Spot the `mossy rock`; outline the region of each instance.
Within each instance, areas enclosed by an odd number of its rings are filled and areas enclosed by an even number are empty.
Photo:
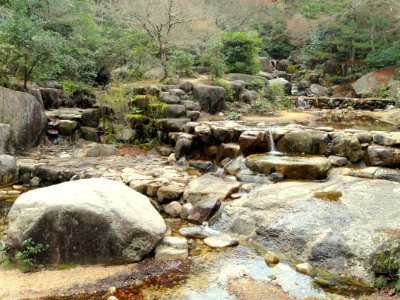
[[[150,103],[147,108],[146,115],[153,119],[162,118],[166,117],[166,109],[167,105],[164,103]]]
[[[370,262],[372,270],[376,273],[381,274],[396,274],[400,269],[400,238],[396,238],[386,242],[382,245],[371,255]]]
[[[136,95],[131,103],[130,107],[131,106],[134,106],[143,110],[146,110],[147,108],[147,107],[151,101],[151,97],[144,95]]]
[[[126,114],[125,116],[125,120],[129,126],[133,129],[136,129],[144,125],[150,124],[148,123],[150,122],[149,118],[141,114]]]

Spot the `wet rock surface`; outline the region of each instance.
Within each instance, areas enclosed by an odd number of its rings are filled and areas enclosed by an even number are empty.
[[[372,180],[345,176],[338,174],[339,170],[332,173],[327,181],[322,183],[300,182],[286,182],[257,187],[246,196],[226,204],[224,218],[215,226],[251,237],[263,243],[267,248],[286,253],[310,262],[315,266],[327,269],[338,274],[344,273],[351,274],[365,278],[369,278],[370,274],[368,268],[365,264],[372,252],[376,250],[389,236],[385,234],[383,228],[397,230],[400,226],[398,215],[400,187],[399,183],[382,180]],[[343,194],[337,201],[330,201],[317,198],[313,194],[322,191],[337,191]]]
[[[292,179],[306,179],[317,180],[326,178],[331,167],[331,164],[329,160],[323,157],[291,157],[285,156],[263,155],[253,155],[246,158],[246,165],[251,170],[259,173],[270,174],[277,172],[283,174],[285,178]]]

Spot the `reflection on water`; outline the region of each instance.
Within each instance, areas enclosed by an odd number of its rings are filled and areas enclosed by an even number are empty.
[[[262,256],[257,254],[255,251],[245,246],[237,246],[239,247],[216,252],[203,252],[201,256],[193,257],[190,273],[186,282],[178,286],[162,290],[149,287],[147,290],[143,291],[144,299],[188,299],[192,300],[203,299],[237,299],[228,292],[228,285],[232,280],[245,277],[250,277],[258,281],[272,284],[270,277],[276,278],[275,282],[279,284],[283,290],[298,299],[310,297],[319,298],[325,298],[326,294],[322,289],[315,288],[311,277],[306,276],[297,272],[291,267],[285,263],[281,263],[273,268],[267,266]]]

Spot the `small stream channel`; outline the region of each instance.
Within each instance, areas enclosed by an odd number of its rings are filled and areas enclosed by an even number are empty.
[[[108,287],[101,282],[102,287],[91,292],[73,291],[68,295],[53,296],[44,299],[106,299],[107,289],[112,286],[116,287],[115,295],[119,300],[128,299],[186,299],[190,300],[205,299],[239,299],[231,289],[236,281],[244,278],[258,283],[262,283],[268,292],[268,286],[283,291],[284,296],[278,299],[335,299],[340,298],[337,294],[344,295],[344,299],[372,293],[372,289],[354,280],[342,278],[317,270],[310,276],[304,275],[298,272],[294,268],[295,261],[289,258],[283,258],[280,263],[275,266],[268,266],[262,258],[267,250],[255,245],[242,242],[238,247],[221,250],[211,249],[200,240],[189,240],[189,261],[164,268],[161,263],[158,268],[155,261],[156,272],[143,272],[144,278],[138,281],[136,276],[129,276],[129,269],[123,282],[107,278]],[[348,128],[372,130],[392,130],[392,124],[366,121],[342,127],[340,122],[331,122],[323,120],[304,124],[312,127],[329,126],[336,128]],[[6,226],[6,215],[17,195],[6,195],[10,189],[2,189],[6,192],[0,195],[0,235],[4,234]],[[182,224],[180,220],[171,224],[174,236]],[[273,148],[271,154],[279,154]],[[272,134],[269,138],[273,146]],[[265,297],[269,299],[275,299],[272,295],[271,298]],[[329,293],[333,291],[336,295]]]

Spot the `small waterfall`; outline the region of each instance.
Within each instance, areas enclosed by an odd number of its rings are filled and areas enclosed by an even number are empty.
[[[303,110],[305,109],[309,109],[310,107],[309,103],[302,97],[299,97],[297,101],[297,107]]]
[[[274,130],[272,126],[269,131],[269,140],[271,149],[269,153],[269,154],[276,155],[280,154],[280,152],[276,150],[276,148],[273,137],[273,132]]]

